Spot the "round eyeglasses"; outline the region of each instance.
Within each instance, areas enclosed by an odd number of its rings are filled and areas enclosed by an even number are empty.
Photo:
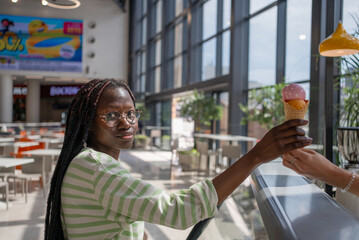
[[[114,112],[109,112],[105,114],[95,114],[98,116],[104,119],[104,120],[109,127],[113,127],[118,125],[120,121],[121,118],[127,119],[125,120],[132,125],[133,125],[138,121],[140,117],[141,111],[137,110],[131,110],[125,113],[120,114],[120,113],[113,111]]]

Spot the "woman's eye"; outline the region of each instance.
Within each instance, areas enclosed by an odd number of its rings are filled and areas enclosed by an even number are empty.
[[[129,111],[127,114],[128,118],[132,119],[135,118],[135,112],[133,111]]]
[[[107,113],[106,116],[107,119],[113,119],[117,117],[117,114],[114,112],[109,112],[111,113]]]

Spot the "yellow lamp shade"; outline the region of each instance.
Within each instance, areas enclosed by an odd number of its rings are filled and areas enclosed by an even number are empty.
[[[341,22],[339,22],[338,26],[334,33],[333,33],[327,38],[320,43],[319,47],[319,51],[320,55],[328,57],[337,57],[359,53],[359,40],[346,32]]]

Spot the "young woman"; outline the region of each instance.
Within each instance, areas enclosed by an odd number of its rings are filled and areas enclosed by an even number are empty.
[[[322,155],[314,151],[308,149],[302,148],[304,149],[297,149],[283,155],[283,165],[293,170],[299,174],[309,177],[313,179],[317,179],[325,182],[330,185],[341,188],[343,192],[347,192],[347,191],[359,196],[359,176],[356,172],[352,171],[348,171],[337,166],[332,163]]]
[[[144,221],[160,224],[180,229],[184,229],[206,218],[212,217],[217,212],[217,205],[226,199],[250,173],[253,169],[263,163],[270,161],[291,150],[311,144],[311,140],[305,137],[304,132],[299,126],[307,124],[306,120],[292,120],[270,130],[256,146],[225,171],[212,180],[208,179],[193,185],[189,188],[170,195],[163,191],[140,179],[133,178],[128,171],[124,169],[119,161],[120,149],[126,149],[131,147],[135,135],[140,114],[136,109],[134,96],[128,87],[122,82],[110,79],[94,80],[85,85],[77,94],[71,104],[68,114],[63,148],[53,175],[48,201],[45,228],[45,239],[142,239],[144,232]]]

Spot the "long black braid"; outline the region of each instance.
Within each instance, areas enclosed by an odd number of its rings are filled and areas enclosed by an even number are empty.
[[[96,111],[98,102],[104,89],[109,87],[114,88],[123,88],[127,90],[135,105],[135,99],[133,94],[129,88],[124,82],[113,79],[96,79],[89,82],[81,88],[71,103],[67,116],[64,142],[57,164],[52,177],[50,190],[47,202],[47,209],[45,223],[45,240],[65,239],[64,238],[60,214],[61,204],[61,189],[64,176],[68,167],[75,156],[82,150],[84,143],[87,140],[90,127],[93,121]]]

